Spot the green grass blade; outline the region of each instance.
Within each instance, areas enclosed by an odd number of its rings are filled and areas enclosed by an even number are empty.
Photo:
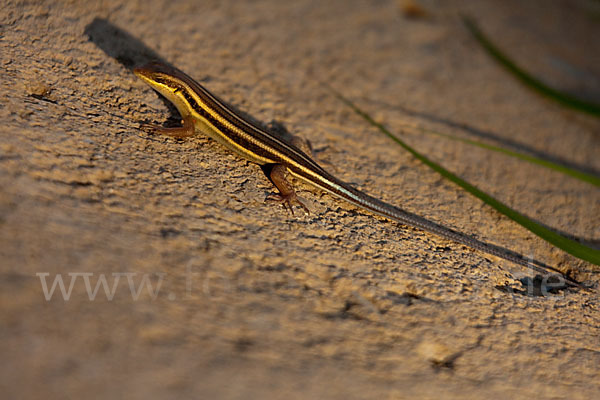
[[[600,104],[593,103],[576,98],[568,94],[552,88],[530,75],[519,67],[509,58],[496,47],[483,33],[472,19],[467,17],[463,17],[463,22],[473,36],[478,42],[487,52],[492,57],[525,85],[543,95],[563,105],[582,112],[598,117],[600,117]]]
[[[394,135],[381,124],[377,122],[367,113],[333,89],[329,87],[333,94],[369,123],[406,150],[419,160],[437,172],[444,177],[458,185],[487,204],[506,216],[524,227],[536,235],[568,253],[581,259],[596,265],[600,265],[600,251],[591,248],[561,235],[539,224],[516,211],[469,183],[459,177],[426,157],[415,150],[403,141]]]
[[[433,130],[409,125],[405,125],[405,126],[416,129],[424,133],[431,134],[452,140],[461,142],[489,150],[497,152],[553,170],[596,186],[600,187],[600,177],[543,159],[533,156],[485,143],[452,135],[439,132]]]

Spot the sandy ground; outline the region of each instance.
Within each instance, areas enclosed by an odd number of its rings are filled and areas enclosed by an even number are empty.
[[[461,23],[458,13],[474,15],[484,30],[525,67],[553,85],[587,99],[600,100],[600,8],[596,1],[421,1],[427,18],[407,19],[398,1],[181,1],[24,2],[4,0],[1,7],[0,78],[0,388],[3,399],[76,398],[351,398],[592,398],[600,395],[600,328],[598,268],[564,254],[444,180],[366,124],[319,84],[318,78],[331,84],[398,134],[407,122],[528,152],[599,174],[600,168],[600,121],[562,108],[525,89],[482,52]],[[528,296],[520,278],[534,275],[519,267],[413,229],[389,223],[301,185],[300,195],[307,199],[313,213],[292,215],[262,201],[272,190],[262,171],[201,137],[183,141],[151,136],[138,130],[138,122],[175,123],[178,115],[128,69],[153,52],[193,76],[221,97],[263,123],[271,123],[312,140],[317,157],[339,177],[372,194],[438,222],[539,259],[595,287],[590,291],[564,290],[548,296]],[[406,129],[403,137],[422,152],[514,208],[556,230],[598,246],[600,239],[600,191],[592,186],[523,162]],[[73,291],[65,301],[58,287],[48,296],[57,276]],[[101,286],[92,301],[87,294],[106,278],[108,295]]]

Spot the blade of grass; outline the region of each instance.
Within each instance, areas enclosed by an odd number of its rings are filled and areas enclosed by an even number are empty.
[[[582,100],[548,86],[541,81],[535,78],[516,65],[513,61],[496,47],[483,33],[478,27],[474,20],[463,15],[463,22],[472,35],[485,50],[491,56],[514,76],[531,89],[563,105],[584,113],[592,115],[596,117],[600,117],[600,104],[598,104]]]
[[[587,173],[562,165],[533,156],[485,143],[452,135],[439,132],[429,129],[407,124],[404,124],[404,126],[416,129],[424,133],[431,134],[452,140],[462,142],[470,145],[477,146],[489,150],[497,152],[548,168],[596,186],[600,187],[600,177]]]
[[[326,85],[333,94],[356,113],[381,132],[410,153],[416,158],[446,178],[464,189],[498,211],[527,229],[536,235],[568,253],[576,257],[596,265],[600,265],[600,251],[591,248],[561,235],[539,224],[523,215],[449,171],[426,157],[415,150],[403,141],[394,135],[384,126],[376,121],[366,112],[361,109],[332,88]]]

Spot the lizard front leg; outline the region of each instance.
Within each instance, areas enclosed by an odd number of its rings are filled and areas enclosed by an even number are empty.
[[[168,128],[150,124],[141,124],[140,128],[151,133],[156,133],[172,137],[179,138],[184,138],[193,136],[195,133],[194,121],[192,116],[188,115],[182,119],[182,127],[176,127]]]

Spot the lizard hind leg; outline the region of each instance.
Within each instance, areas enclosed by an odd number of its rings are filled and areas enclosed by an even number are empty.
[[[303,137],[299,136],[293,136],[289,142],[310,157],[320,165],[325,166],[329,169],[336,170],[335,166],[331,162],[323,160],[319,157],[318,157],[313,148],[311,142],[307,139]]]
[[[305,201],[297,195],[292,185],[288,181],[286,176],[287,174],[287,168],[282,164],[276,164],[271,166],[268,175],[270,180],[279,191],[279,193],[271,193],[265,200],[265,202],[272,202],[281,203],[285,209],[287,209],[292,215],[294,214],[293,205],[297,204],[304,210],[306,214],[310,214],[309,208],[305,205]]]

